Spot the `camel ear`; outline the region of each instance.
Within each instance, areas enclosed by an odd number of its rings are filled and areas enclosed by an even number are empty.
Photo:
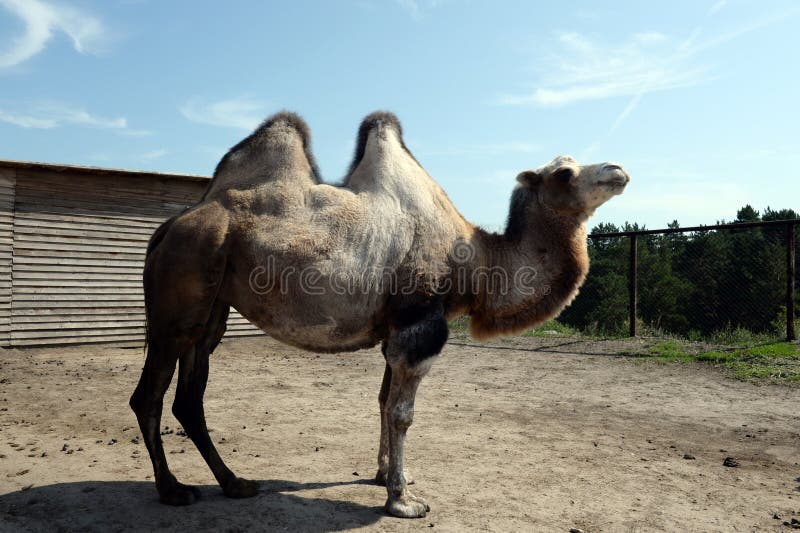
[[[527,170],[518,174],[516,179],[520,183],[526,186],[531,188],[535,188],[542,183],[542,176],[534,171],[532,170]]]

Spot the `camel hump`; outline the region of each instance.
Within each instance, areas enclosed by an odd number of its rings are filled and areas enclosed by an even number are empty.
[[[315,183],[320,183],[320,174],[311,147],[311,136],[310,129],[304,119],[298,114],[287,111],[281,111],[269,117],[248,136],[231,148],[218,163],[213,175],[212,185],[219,186],[223,183],[213,184],[214,180],[226,182],[234,175],[239,179],[246,179],[254,175],[269,175],[275,171],[277,167],[285,167],[286,163],[285,158],[273,156],[290,154],[291,149],[283,148],[292,145],[297,146],[297,139],[300,139],[303,153],[311,170],[311,178]],[[206,194],[212,189],[211,185]]]
[[[369,135],[375,129],[389,128],[394,129],[401,144],[404,151],[416,160],[404,143],[402,126],[397,116],[389,111],[375,111],[364,118],[359,127],[354,157],[348,172],[349,175],[354,171],[363,158],[365,153]]]
[[[310,128],[301,116],[293,112],[283,110],[266,119],[253,133],[254,136],[268,137],[276,126],[294,129],[301,138],[304,146],[310,146],[311,140]]]
[[[366,141],[366,137],[371,130],[376,127],[387,126],[393,127],[397,132],[400,137],[402,137],[402,126],[397,116],[389,111],[375,111],[364,118],[361,123],[359,129],[359,142],[361,142],[362,138]]]

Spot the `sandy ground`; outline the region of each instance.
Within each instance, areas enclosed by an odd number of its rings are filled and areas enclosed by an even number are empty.
[[[385,490],[373,484],[379,428],[377,397],[383,366],[379,350],[337,355],[316,355],[289,348],[265,338],[224,341],[213,358],[205,406],[211,434],[229,465],[240,475],[262,481],[262,493],[250,500],[226,500],[198,453],[169,413],[165,415],[165,448],[178,479],[199,485],[204,499],[188,508],[171,508],[158,504],[150,463],[127,402],[144,359],[141,350],[101,347],[0,351],[0,531],[338,531],[354,529],[377,531],[435,530],[440,531],[675,531],[775,531],[800,511],[800,388],[737,382],[708,367],[659,364],[610,355],[619,348],[612,343],[585,343],[563,338],[519,338],[484,346],[462,337],[453,340],[422,385],[407,447],[407,464],[417,480],[414,490],[431,504],[429,516],[418,520],[398,520],[384,514]],[[723,467],[725,457],[736,458],[739,467]]]

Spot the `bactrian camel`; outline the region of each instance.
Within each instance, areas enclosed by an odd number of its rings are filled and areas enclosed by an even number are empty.
[[[283,112],[270,118],[222,157],[201,202],[158,227],[149,243],[144,272],[147,354],[143,371],[130,403],[137,417],[153,465],[157,490],[163,503],[180,506],[193,503],[200,495],[198,489],[179,483],[169,469],[159,433],[163,399],[179,360],[179,377],[172,411],[207,463],[227,496],[238,498],[256,495],[258,483],[238,477],[223,462],[208,434],[203,405],[210,355],[222,338],[231,306],[269,335],[285,343],[316,352],[353,351],[381,344],[386,365],[379,397],[381,424],[377,479],[387,490],[386,511],[397,517],[425,517],[429,505],[410,491],[404,468],[404,441],[412,421],[416,390],[448,338],[448,320],[469,314],[471,335],[481,339],[523,331],[557,315],[574,298],[589,269],[586,223],[597,207],[624,190],[630,176],[616,163],[582,165],[564,155],[537,169],[519,173],[504,234],[489,233],[467,222],[406,147],[399,121],[392,113],[378,112],[367,116],[360,125],[354,159],[341,185],[322,184],[311,150],[309,129],[299,115]]]

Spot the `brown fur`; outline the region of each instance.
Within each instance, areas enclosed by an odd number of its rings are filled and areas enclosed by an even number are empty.
[[[386,366],[381,396],[381,446],[377,479],[387,486],[386,509],[395,516],[421,517],[429,510],[425,501],[410,492],[403,464],[405,433],[412,421],[416,389],[447,339],[447,318],[470,313],[473,335],[481,338],[515,332],[535,325],[555,315],[573,299],[588,270],[586,221],[596,207],[623,189],[629,177],[616,165],[581,165],[564,156],[536,170],[521,173],[512,200],[508,228],[503,235],[488,234],[465,221],[439,185],[425,171],[403,143],[401,126],[395,115],[383,112],[368,116],[361,125],[354,160],[343,186],[322,184],[310,150],[310,131],[298,115],[283,112],[270,119],[223,157],[201,203],[161,225],[149,243],[144,274],[148,350],[144,370],[131,400],[154,467],[156,483],[162,502],[174,505],[192,504],[198,497],[196,489],[180,484],[170,472],[159,434],[163,397],[180,359],[178,385],[173,411],[205,459],[228,497],[250,497],[257,491],[256,483],[238,477],[226,467],[208,436],[202,404],[208,370],[208,358],[222,336],[229,306],[282,342],[320,352],[350,351],[382,343]],[[500,292],[492,278],[480,277],[488,270],[507,276]],[[377,282],[359,286],[362,276],[378,271]],[[532,280],[516,281],[520,272],[534,273]],[[343,280],[353,290],[337,290]]]

